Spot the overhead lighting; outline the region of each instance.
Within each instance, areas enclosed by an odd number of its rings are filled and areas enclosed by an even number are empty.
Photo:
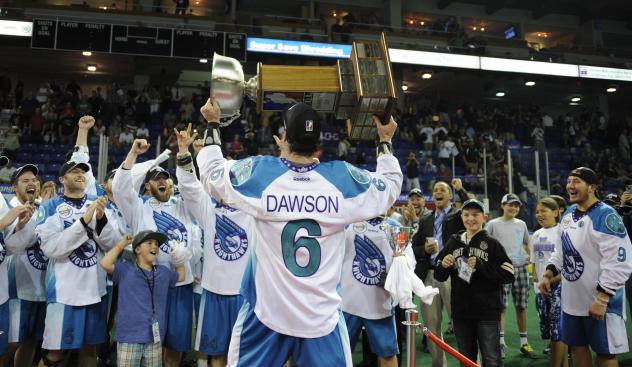
[[[425,24],[424,20],[423,22],[422,20],[420,23],[421,26],[424,26]]]
[[[92,52],[90,51],[83,51],[82,54],[84,56],[92,56]]]
[[[401,87],[403,91],[407,91],[408,90],[408,86],[405,84],[403,84],[402,87]]]
[[[480,31],[484,32],[485,31],[485,27],[481,27],[480,30]]]
[[[87,66],[87,70],[91,72],[93,72],[97,70],[96,64],[88,64]]]
[[[542,34],[541,33],[537,33],[538,38],[539,37],[542,37]]]
[[[199,62],[204,64],[208,63],[208,59],[204,58],[200,58],[202,59],[199,59]]]
[[[476,31],[477,29],[477,27],[475,26],[471,28],[473,29],[471,30]]]
[[[526,81],[525,84],[525,86],[533,86],[537,83],[534,81]]]
[[[107,10],[109,8],[106,6],[100,6],[99,9],[103,10]]]
[[[337,17],[337,15],[336,11],[333,11],[332,14],[333,17]]]
[[[503,91],[497,91],[495,95],[497,96],[495,97],[503,97],[505,96],[505,92]]]
[[[544,36],[546,38],[548,38],[548,34],[545,33]]]
[[[617,87],[613,85],[608,87],[607,86],[606,92],[611,93],[613,93],[617,91]]]
[[[581,97],[575,96],[577,97],[573,97],[571,98],[571,102],[577,102],[581,101]]]
[[[410,25],[414,24],[414,22],[415,21],[411,20],[409,22]]]
[[[432,78],[432,74],[427,72],[426,72],[424,73],[423,73],[421,77],[423,78],[421,79],[428,79]]]
[[[580,103],[574,102],[570,102],[569,105],[573,106],[577,106],[581,104]]]

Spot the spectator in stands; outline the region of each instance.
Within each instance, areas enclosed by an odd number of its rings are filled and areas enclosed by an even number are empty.
[[[339,160],[347,161],[348,156],[351,145],[347,135],[345,134],[346,135],[342,135],[338,144],[337,152],[337,156]]]
[[[624,128],[620,135],[619,134],[618,147],[620,157],[624,160],[629,160],[630,158],[630,142],[628,138],[628,129]]]
[[[239,134],[234,134],[233,139],[228,145],[229,151],[231,155],[234,159],[240,159],[243,155],[244,151],[244,147]]]
[[[443,141],[440,141],[438,149],[438,154],[439,162],[445,165],[451,165],[452,161],[452,158],[458,156],[459,152],[454,141],[453,141],[452,137],[448,135]]]
[[[97,89],[91,91],[91,95],[88,99],[88,104],[89,102],[91,106],[91,110],[90,115],[96,116],[100,114],[99,113],[104,102],[103,98],[101,94],[101,88],[97,86]]]
[[[173,87],[171,89],[171,101],[175,104],[179,105],[181,101],[185,96],[184,97],[184,92],[183,90],[178,83],[175,83]],[[175,0],[178,1],[183,1],[181,0]],[[184,0],[187,1],[188,3],[188,0]]]
[[[58,138],[58,129],[56,129],[53,122],[46,122],[46,126],[45,124],[43,131],[42,129],[42,139],[45,143],[50,144],[48,143],[52,144],[56,143],[59,139]]]
[[[163,118],[163,123],[168,129],[170,134],[173,128],[176,124],[177,120],[177,118],[173,110],[169,109],[165,114]]]
[[[478,166],[480,157],[478,149],[476,149],[473,139],[468,139],[464,145],[463,158],[464,164],[467,170],[476,173],[478,170]]]
[[[119,137],[122,132],[122,131],[119,120],[115,119],[109,128],[108,131],[109,144],[111,144],[117,147],[120,146]]]
[[[192,121],[192,115],[194,111],[194,107],[190,100],[188,98],[184,97],[181,102],[180,111],[180,121],[184,122],[188,122]]]
[[[432,127],[425,123],[424,123],[419,130],[418,133],[420,140],[423,144],[423,147],[426,152],[426,155],[429,155],[433,148],[434,130]]]
[[[409,192],[413,189],[421,189],[419,178],[420,174],[420,164],[416,156],[414,151],[410,151],[406,165],[406,173],[407,177],[406,184],[406,191]]]
[[[537,124],[534,128],[531,133],[531,137],[533,138],[534,145],[537,151],[541,153],[542,153],[546,150],[545,145],[544,137],[545,133],[544,129],[542,128],[542,124]]]
[[[139,139],[149,139],[149,131],[146,126],[145,123],[141,123],[139,127],[136,131],[136,138]]]
[[[178,14],[185,15],[186,15],[186,12],[189,6],[189,0],[174,0],[174,1],[176,4],[175,14],[178,15]]]
[[[438,171],[437,167],[433,164],[433,160],[431,156],[426,157],[426,162],[422,169],[423,180],[426,182],[426,186],[429,191],[433,187],[436,180],[436,175]]]
[[[443,163],[439,165],[439,168],[436,174],[436,178],[438,182],[439,181],[447,182],[451,181],[453,177],[453,173],[450,169],[446,167],[447,166]]]
[[[46,82],[42,82],[44,83],[41,83],[36,95],[36,99],[40,104],[44,104],[48,102],[49,98],[52,94],[53,93],[49,85],[50,84]]]
[[[77,104],[77,114],[80,116],[87,115],[91,113],[92,109],[92,107],[86,95],[84,93],[81,98]]]
[[[248,156],[255,156],[259,154],[259,144],[254,130],[251,129],[246,131],[245,136],[244,145],[244,149],[247,157]],[[198,131],[202,131],[201,129]]]
[[[0,182],[3,183],[11,183],[12,176],[16,169],[16,168],[11,165],[11,164],[7,164],[0,168]]]
[[[151,114],[151,107],[147,98],[144,94],[140,94],[137,98],[135,106],[135,112],[136,120],[139,121],[144,122],[148,120]]]
[[[41,108],[41,103],[38,102],[35,98],[33,92],[29,92],[26,97],[22,100],[21,105],[20,103],[22,114],[26,117],[24,118],[29,118],[33,116],[37,108]]]
[[[67,102],[64,106],[63,110],[59,113],[58,124],[59,128],[58,133],[61,145],[62,144],[70,145],[73,140],[73,136],[76,128],[75,117],[74,111],[70,102]]]
[[[14,125],[7,131],[4,144],[4,153],[11,161],[15,160],[18,151],[20,147],[20,143],[19,139],[21,134],[18,126]]]
[[[36,108],[34,113],[30,120],[30,133],[33,138],[38,142],[41,138],[42,134],[42,130],[44,129],[45,120],[41,113],[41,108]]]
[[[124,130],[120,134],[118,138],[118,140],[119,144],[125,146],[129,146],[133,143],[134,139],[134,135],[131,130],[130,126],[126,126]]]

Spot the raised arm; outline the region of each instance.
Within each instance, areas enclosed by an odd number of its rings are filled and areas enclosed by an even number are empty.
[[[101,267],[109,274],[113,273],[115,269],[115,264],[119,255],[123,252],[126,246],[132,243],[133,237],[130,235],[124,235],[122,239],[104,255],[100,262]]]
[[[134,187],[132,175],[132,169],[139,154],[146,152],[150,146],[145,139],[136,139],[133,144],[127,156],[120,169],[117,170],[112,183],[113,200],[119,208],[124,218],[134,232],[137,232],[142,213],[142,203],[136,188]]]
[[[71,156],[70,161],[85,163],[90,166],[90,170],[86,174],[86,194],[97,196],[96,180],[90,162],[88,143],[88,133],[95,123],[95,119],[91,116],[87,115],[80,118],[78,124],[77,138],[73,154]]]

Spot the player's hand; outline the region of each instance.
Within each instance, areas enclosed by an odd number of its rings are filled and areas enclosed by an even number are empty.
[[[82,218],[85,224],[89,224],[91,221],[96,211],[98,205],[98,200],[94,200],[88,207]]]
[[[85,115],[87,116],[83,116],[80,118],[78,123],[79,129],[85,130],[89,130],[90,129],[95,125],[95,118],[89,115]]]
[[[589,315],[593,318],[597,320],[604,320],[609,298],[610,297],[602,293],[598,293],[597,295],[589,307]]]
[[[477,258],[473,256],[469,258],[467,263],[470,268],[475,269],[476,267],[477,262]]]
[[[201,139],[196,139],[193,143],[193,149],[196,155],[203,147],[204,149],[204,141]]]
[[[219,104],[216,99],[215,95],[212,95],[207,101],[205,105],[200,108],[201,113],[205,119],[209,124],[216,123],[220,123],[221,110]]]
[[[126,234],[125,233],[119,242],[119,244],[126,246],[132,243],[133,241],[133,236],[130,234]]]
[[[625,205],[630,203],[631,200],[632,202],[632,193],[628,192],[624,192],[621,197],[620,201],[620,205]]]
[[[30,205],[26,204],[24,205],[20,205],[13,208],[0,220],[0,230],[5,228],[15,221],[19,217],[23,215],[27,215],[30,210]]]
[[[393,137],[398,125],[391,116],[388,124],[383,124],[378,117],[374,115],[373,120],[376,125],[380,143],[381,142],[386,142],[391,143]]]
[[[19,214],[18,218],[18,222],[16,228],[17,231],[21,230],[31,219],[35,211],[35,207],[32,203],[28,203],[23,206],[27,207],[27,210],[20,214]]]
[[[285,140],[285,136],[281,137],[277,136],[278,135],[273,135],[276,144],[279,149],[280,153],[280,158],[287,158],[290,152],[289,145],[289,143]]]
[[[100,197],[94,202],[97,202],[95,210],[97,219],[100,220],[105,215],[105,211],[107,202],[107,199],[104,197]]]
[[[428,254],[435,254],[438,250],[438,244],[436,240],[432,241],[430,241],[426,240],[424,247],[424,251]],[[447,255],[450,256],[452,255]]]
[[[177,139],[179,150],[179,152],[188,152],[189,145],[195,141],[198,134],[197,132],[191,134],[192,126],[189,122],[187,129],[182,131],[178,131],[175,127],[174,129],[174,133]]]
[[[546,295],[549,296],[551,295],[551,289],[550,278],[546,276],[543,276],[538,288],[541,293]]]
[[[455,258],[450,254],[449,254],[445,256],[442,261],[441,264],[445,269],[448,269],[454,266],[455,262]]]
[[[460,178],[453,178],[451,182],[451,184],[454,190],[458,191],[462,189],[463,188],[462,181]]]
[[[135,139],[132,145],[130,152],[131,153],[138,156],[143,154],[149,149],[150,145],[145,139]]]

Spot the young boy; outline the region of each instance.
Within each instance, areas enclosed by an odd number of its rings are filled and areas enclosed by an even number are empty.
[[[473,361],[477,360],[477,344],[481,351],[483,364],[487,367],[502,366],[499,341],[499,321],[502,308],[501,291],[502,285],[510,283],[515,279],[513,266],[502,245],[482,229],[487,216],[482,203],[474,199],[465,202],[461,209],[461,217],[466,230],[452,236],[438,256],[434,275],[435,279],[442,282],[451,277],[451,294],[453,325],[459,351]]]
[[[104,256],[100,263],[107,273],[111,275],[114,283],[119,286],[118,309],[116,324],[117,356],[117,367],[135,367],[141,365],[141,359],[144,359],[144,366],[162,366],[162,341],[165,337],[166,325],[165,321],[168,291],[185,278],[184,262],[188,261],[186,249],[178,242],[171,246],[170,260],[176,271],[162,265],[155,265],[159,247],[167,241],[167,236],[159,232],[141,231],[133,238],[126,234],[121,241]],[[136,262],[116,262],[118,257],[131,242]]]
[[[525,222],[517,218],[521,206],[521,202],[517,195],[509,193],[503,196],[501,203],[503,215],[488,222],[485,228],[488,234],[500,242],[513,264],[515,272],[515,279],[513,283],[505,285],[503,291],[503,311],[501,315],[501,329],[500,336],[501,352],[504,359],[506,348],[504,337],[504,331],[505,327],[504,316],[508,303],[510,289],[515,307],[520,340],[520,351],[523,356],[530,358],[535,358],[534,350],[528,342],[527,331],[527,312],[530,284],[528,268],[530,251],[529,246],[529,233]]]

